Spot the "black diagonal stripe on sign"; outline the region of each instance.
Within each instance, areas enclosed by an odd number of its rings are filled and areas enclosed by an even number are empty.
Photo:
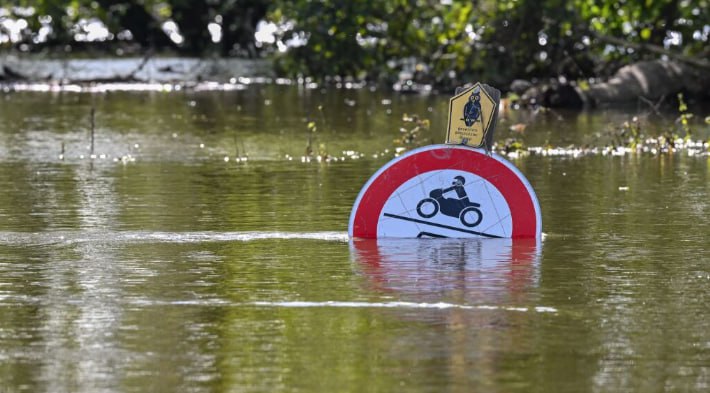
[[[500,236],[494,235],[476,231],[468,230],[447,225],[430,222],[414,218],[406,217],[388,213],[382,214],[387,217],[409,221],[421,224],[429,225],[450,230],[471,234],[485,237],[494,238],[503,238]]]

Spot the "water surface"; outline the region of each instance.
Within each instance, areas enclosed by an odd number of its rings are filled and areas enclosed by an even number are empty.
[[[512,159],[534,186],[543,209],[543,241],[480,240],[348,241],[346,230],[351,206],[364,182],[401,147],[404,114],[430,119],[432,128],[417,135],[415,143],[442,142],[447,100],[436,96],[398,96],[371,90],[325,90],[269,85],[222,92],[7,93],[0,96],[0,392],[224,392],[441,391],[548,392],[707,391],[710,387],[710,242],[710,161],[706,155],[668,154],[586,155],[578,158],[531,155]],[[603,143],[606,131],[633,116],[642,115],[649,132],[674,125],[675,116],[655,117],[642,109],[572,113],[506,112],[498,139],[517,137],[534,146]],[[96,108],[94,152],[90,143],[90,107]],[[516,123],[528,124],[523,136],[506,128]],[[707,139],[707,127],[697,123],[698,137]],[[310,161],[304,158],[309,141],[313,152]]]

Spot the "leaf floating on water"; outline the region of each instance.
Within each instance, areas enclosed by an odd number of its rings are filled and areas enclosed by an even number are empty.
[[[521,133],[525,132],[527,125],[523,123],[516,123],[518,124],[511,125],[509,128],[510,130],[514,132]]]

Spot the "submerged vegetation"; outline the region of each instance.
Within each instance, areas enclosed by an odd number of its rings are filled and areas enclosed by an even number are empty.
[[[536,154],[550,156],[568,156],[577,157],[587,155],[603,155],[622,156],[634,154],[652,154],[650,155],[682,153],[692,156],[710,156],[710,137],[706,140],[694,139],[694,127],[691,120],[695,116],[689,110],[682,94],[678,94],[677,118],[674,123],[660,128],[656,127],[652,130],[646,130],[651,122],[657,122],[663,117],[658,113],[654,113],[650,119],[642,120],[638,115],[634,115],[619,124],[609,124],[606,130],[591,135],[591,140],[586,145],[561,147],[548,143],[542,146],[532,147],[527,147],[521,138],[515,136],[508,138],[502,143],[494,146],[499,153],[512,157],[517,157],[527,154]]]

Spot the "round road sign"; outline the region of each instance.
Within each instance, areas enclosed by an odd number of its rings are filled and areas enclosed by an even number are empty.
[[[453,237],[458,238],[537,238],[541,236],[542,222],[539,204],[533,189],[521,172],[505,159],[495,154],[487,154],[484,150],[455,145],[431,145],[411,151],[389,162],[374,174],[365,185],[358,196],[351,213],[349,225],[349,236],[356,238],[412,237],[425,238]]]

